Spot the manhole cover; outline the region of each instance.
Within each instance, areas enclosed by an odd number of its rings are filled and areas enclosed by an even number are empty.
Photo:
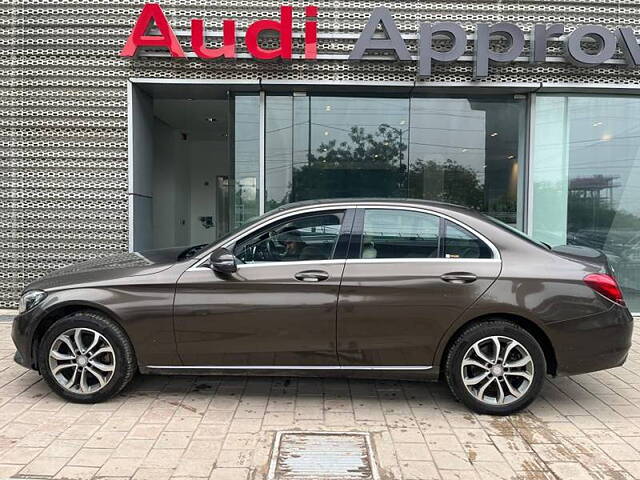
[[[269,472],[268,480],[307,480],[311,479],[326,480],[349,480],[353,479],[366,480],[379,480],[375,462],[373,458],[369,433],[337,432],[277,432]]]

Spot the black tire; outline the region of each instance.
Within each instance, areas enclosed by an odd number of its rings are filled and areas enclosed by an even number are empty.
[[[116,395],[130,382],[137,370],[135,355],[129,339],[121,327],[104,315],[94,312],[77,312],[62,318],[51,325],[44,334],[40,343],[37,354],[40,373],[53,391],[66,400],[77,403],[96,403],[104,401]],[[113,355],[107,354],[114,362],[113,372],[103,386],[94,392],[86,393],[77,393],[66,388],[57,381],[52,371],[49,359],[50,349],[58,337],[69,330],[79,328],[90,329],[102,335],[109,343],[113,350]]]
[[[513,322],[498,319],[484,321],[473,325],[463,331],[456,339],[449,350],[445,363],[445,377],[453,395],[466,406],[476,413],[494,415],[508,415],[519,411],[527,407],[537,396],[541,389],[546,372],[546,362],[544,353],[538,341],[527,331]],[[504,398],[510,402],[501,405],[482,401],[469,391],[463,381],[462,363],[467,353],[476,343],[487,337],[503,337],[514,340],[523,346],[528,352],[533,364],[532,380],[528,383],[528,387],[519,398],[509,394]],[[500,382],[500,386],[494,383],[488,387],[493,388],[495,392],[494,400],[498,398],[498,387],[507,392],[504,377],[499,377],[494,381]],[[514,377],[508,377],[510,384],[514,384]],[[484,370],[480,369],[476,371],[484,375]],[[479,348],[484,348],[485,343],[481,343]],[[521,378],[515,382],[524,382]],[[469,380],[475,380],[475,375]],[[489,375],[495,375],[490,371]],[[472,389],[478,388],[472,385]]]

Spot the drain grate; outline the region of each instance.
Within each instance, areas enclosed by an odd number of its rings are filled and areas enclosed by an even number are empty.
[[[369,433],[353,432],[294,432],[286,431],[277,433],[273,449],[268,479],[275,480],[379,480],[373,457]]]

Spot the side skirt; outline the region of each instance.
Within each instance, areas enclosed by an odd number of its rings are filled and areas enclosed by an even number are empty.
[[[175,366],[149,365],[140,367],[140,372],[144,374],[212,376],[223,376],[227,375],[242,376],[264,376],[331,377],[372,378],[417,380],[428,381],[438,379],[438,368],[431,366]]]

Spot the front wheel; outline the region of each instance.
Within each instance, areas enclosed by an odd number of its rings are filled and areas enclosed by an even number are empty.
[[[57,394],[67,400],[78,403],[97,403],[110,398],[118,393],[129,383],[135,372],[135,356],[127,336],[120,327],[105,316],[94,312],[78,312],[65,317],[55,322],[45,333],[39,346],[38,357],[39,370],[47,383]]]
[[[450,348],[445,365],[445,375],[450,388],[455,397],[472,410],[480,414],[505,415],[517,412],[528,406],[540,392],[546,371],[545,357],[538,341],[528,332],[513,322],[498,320],[477,323],[463,331]]]

